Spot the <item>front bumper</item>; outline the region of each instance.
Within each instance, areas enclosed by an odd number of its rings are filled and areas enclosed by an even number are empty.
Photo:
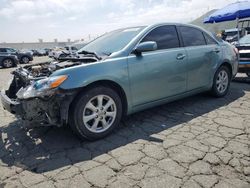
[[[48,99],[36,98],[28,99],[24,100],[12,99],[8,97],[5,91],[0,91],[0,97],[3,108],[13,114],[25,121],[30,127],[45,126],[57,126],[59,127],[68,124],[68,119],[69,109],[70,105],[76,94],[76,92],[74,91],[62,93],[55,94],[55,95]]]
[[[250,73],[250,61],[248,62],[244,61],[240,61],[238,71],[240,73]]]
[[[14,58],[14,62],[15,66],[18,66],[16,65],[20,63],[19,62],[18,58]]]
[[[12,100],[6,95],[4,90],[2,90],[0,94],[0,98],[4,109],[8,111],[13,114],[21,114],[22,110],[22,106],[21,106],[20,102],[19,102]]]

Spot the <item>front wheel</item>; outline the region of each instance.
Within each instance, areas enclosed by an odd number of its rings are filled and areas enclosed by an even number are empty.
[[[89,140],[96,140],[104,137],[111,133],[119,124],[121,119],[122,113],[122,103],[120,98],[118,94],[112,89],[105,87],[101,86],[97,86],[97,87],[90,89],[83,93],[73,102],[72,109],[70,116],[70,125],[74,132],[76,132],[81,138],[85,138]]]
[[[14,66],[14,63],[12,59],[7,59],[3,60],[2,64],[4,68],[9,68]]]
[[[230,86],[231,78],[231,74],[229,68],[225,66],[222,66],[216,71],[213,82],[213,86],[211,90],[212,95],[216,97],[224,97],[228,92]]]

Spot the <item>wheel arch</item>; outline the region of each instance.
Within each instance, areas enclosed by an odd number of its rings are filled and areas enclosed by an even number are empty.
[[[2,60],[2,62],[7,59],[9,59],[13,61],[15,60],[11,57],[4,57]]]
[[[227,67],[230,71],[231,75],[231,79],[233,75],[233,68],[231,64],[227,61],[225,61],[218,67],[217,71],[220,67],[224,66]]]
[[[110,80],[100,80],[92,82],[87,85],[80,88],[79,89],[78,93],[74,98],[70,106],[71,107],[78,95],[87,90],[97,86],[103,86],[108,87],[112,89],[117,92],[117,93],[121,99],[123,112],[123,117],[127,114],[128,108],[128,99],[126,94],[125,91],[121,85],[114,81]]]
[[[215,97],[220,98],[218,97],[223,97],[227,94],[230,84],[230,80],[229,80],[227,84],[228,84],[226,90],[225,90],[222,92],[218,91],[217,84],[216,79],[217,81],[217,75],[218,75],[220,70],[225,67],[229,70],[229,73],[231,77],[230,79],[232,79],[233,78],[232,74],[233,74],[232,70],[233,71],[232,65],[227,61],[224,61],[224,62],[220,64],[216,70],[216,71],[213,78],[212,86],[210,90],[211,95],[213,95]]]
[[[31,57],[28,55],[25,54],[20,57],[21,60],[26,57],[31,61]]]

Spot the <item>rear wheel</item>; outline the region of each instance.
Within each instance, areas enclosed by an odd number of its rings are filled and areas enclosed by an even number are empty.
[[[29,63],[30,59],[26,56],[25,56],[21,58],[21,62],[25,64]]]
[[[225,96],[228,92],[230,85],[231,77],[231,73],[228,67],[224,66],[221,66],[217,71],[215,74],[213,82],[213,86],[211,90],[212,95],[214,95],[216,97],[221,97]]]
[[[3,60],[2,64],[4,68],[9,68],[14,66],[14,63],[12,59],[7,59]]]
[[[112,89],[105,87],[100,86],[90,89],[83,93],[75,100],[73,104],[72,109],[70,116],[70,125],[74,132],[76,132],[81,138],[85,138],[89,140],[94,140],[102,138],[111,133],[119,124],[121,119],[122,113],[122,105],[121,100],[118,94]]]

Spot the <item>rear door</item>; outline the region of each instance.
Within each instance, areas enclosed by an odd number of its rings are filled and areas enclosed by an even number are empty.
[[[179,26],[179,31],[182,37],[183,44],[187,52],[188,57],[187,62],[187,90],[189,91],[200,88],[208,86],[211,82],[213,75],[213,71],[217,64],[220,59],[221,53],[221,49],[217,42],[210,37],[209,35],[198,29],[193,27],[185,26]]]
[[[186,81],[187,76],[186,71],[186,52],[184,48],[180,47],[180,43],[176,28],[176,26],[172,25],[167,25],[163,26],[159,26],[151,31],[143,38],[142,38],[141,42],[152,41],[156,41],[158,48],[156,51],[147,52],[143,52],[141,56],[138,56],[132,53],[128,58],[128,62],[130,79],[131,91],[133,98],[133,102],[135,106],[154,101],[159,100],[164,98],[182,93],[186,91]]]

